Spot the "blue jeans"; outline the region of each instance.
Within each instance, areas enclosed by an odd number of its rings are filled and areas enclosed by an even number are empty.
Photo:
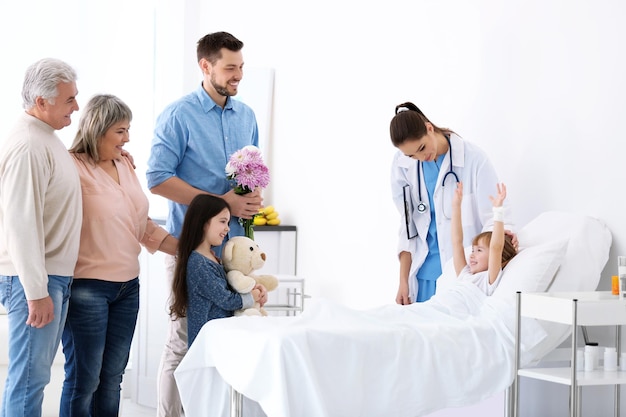
[[[44,389],[50,380],[52,363],[56,354],[66,318],[72,277],[49,275],[48,280],[48,292],[54,304],[54,320],[40,329],[25,325],[29,312],[23,287],[17,276],[0,276],[0,301],[8,312],[9,332],[9,363],[0,416],[5,417],[40,417],[42,413],[42,406]]]
[[[60,417],[90,417],[118,416],[122,378],[127,364],[139,308],[139,279],[135,279],[122,283],[91,279],[74,279],[72,286],[72,295],[69,305],[69,310],[62,339],[65,358],[65,379],[62,392]]]

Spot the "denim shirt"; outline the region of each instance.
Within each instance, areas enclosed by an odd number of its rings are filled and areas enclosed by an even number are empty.
[[[202,327],[210,320],[233,316],[235,310],[249,308],[255,304],[251,293],[240,294],[234,291],[228,283],[226,273],[222,265],[214,262],[194,250],[188,258],[186,281],[188,298],[187,314],[188,322],[188,347],[192,344]]]
[[[255,115],[252,109],[240,101],[228,97],[224,109],[215,103],[200,84],[198,89],[167,106],[157,119],[146,175],[148,188],[152,188],[174,176],[201,190],[214,194],[221,195],[230,190],[231,186],[226,178],[225,168],[229,157],[236,151],[248,145],[258,146],[258,129]],[[178,238],[180,234],[187,206],[168,200],[169,212],[166,227],[169,233]],[[243,229],[234,215],[230,220],[231,235],[243,235]]]

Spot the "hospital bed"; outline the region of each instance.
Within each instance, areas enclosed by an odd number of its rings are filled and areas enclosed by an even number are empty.
[[[487,297],[474,286],[455,280],[451,261],[446,265],[438,283],[438,292],[429,302],[403,306],[392,304],[366,310],[354,310],[330,301],[312,298],[301,315],[294,317],[242,317],[214,320],[205,325],[175,373],[186,417],[215,416],[273,417],[378,416],[414,417],[427,415],[442,409],[469,406],[508,390],[514,380],[516,315],[515,302],[517,292],[570,291],[591,291],[596,289],[608,257],[612,239],[610,231],[600,220],[584,215],[554,211],[541,214],[518,232],[520,251],[506,268],[500,284],[491,297]],[[520,351],[519,361],[522,366],[534,364],[562,343],[570,334],[570,326],[522,318],[521,329],[525,336]]]

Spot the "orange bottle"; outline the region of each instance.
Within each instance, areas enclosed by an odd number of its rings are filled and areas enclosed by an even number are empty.
[[[617,275],[613,275],[615,276],[612,276],[612,295],[619,295],[620,293],[620,281],[618,276]]]

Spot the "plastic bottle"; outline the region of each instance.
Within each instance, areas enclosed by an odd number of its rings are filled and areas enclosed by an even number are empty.
[[[599,358],[599,348],[598,344],[594,342],[591,342],[585,346],[584,355],[584,371],[592,371],[598,368]]]
[[[616,371],[617,369],[617,355],[616,348],[612,347],[606,347],[604,353],[604,370],[607,371]]]
[[[612,278],[612,295],[617,296],[621,295],[620,294],[620,280],[618,275],[613,275]]]

